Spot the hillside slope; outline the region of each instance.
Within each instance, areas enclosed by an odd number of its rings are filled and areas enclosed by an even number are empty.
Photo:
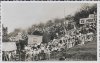
[[[85,44],[83,45],[78,45],[67,50],[66,53],[66,58],[69,58],[75,60],[88,60],[86,61],[91,60],[95,60],[93,61],[97,60],[97,43],[96,36],[93,41],[89,42],[85,42]]]

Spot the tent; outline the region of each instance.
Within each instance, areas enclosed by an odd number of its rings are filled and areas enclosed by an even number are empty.
[[[17,49],[16,44],[16,42],[2,42],[2,51],[12,51]]]

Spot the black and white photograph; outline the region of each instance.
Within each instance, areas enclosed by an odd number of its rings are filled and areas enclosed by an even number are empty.
[[[3,1],[100,1],[100,0],[0,0]]]
[[[100,1],[100,0],[0,0],[1,1]]]
[[[11,3],[3,2],[1,7],[2,11],[1,9],[2,33],[2,61],[97,61],[97,4],[95,3],[57,3],[59,2],[53,3],[49,3],[27,2],[16,2]]]

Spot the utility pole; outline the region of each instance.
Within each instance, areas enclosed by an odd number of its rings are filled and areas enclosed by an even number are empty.
[[[64,8],[64,31],[66,35],[66,27],[65,29],[66,23],[65,25],[66,21],[65,23],[66,20],[65,15],[65,5]]]

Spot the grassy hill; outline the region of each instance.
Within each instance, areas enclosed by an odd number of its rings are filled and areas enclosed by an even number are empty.
[[[85,44],[83,45],[78,45],[68,49],[60,51],[61,52],[57,52],[53,55],[51,56],[56,57],[53,59],[58,60],[62,58],[66,58],[66,61],[96,61],[97,59],[97,39],[98,38],[94,37],[93,41],[89,42],[85,42]]]
[[[89,42],[85,42],[85,44],[83,45],[78,45],[67,50],[66,53],[66,57],[67,59],[72,60],[82,60],[89,61],[87,60],[92,61],[90,60],[94,61],[97,60],[97,43],[96,36],[93,41]],[[69,59],[69,58],[70,58],[71,59]]]

